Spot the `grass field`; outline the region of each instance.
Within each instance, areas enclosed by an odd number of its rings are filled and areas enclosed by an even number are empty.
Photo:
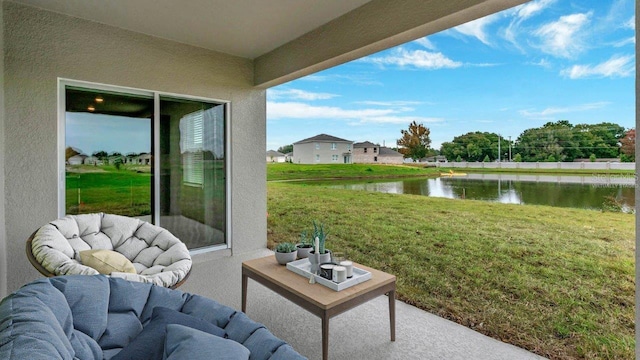
[[[391,177],[426,176],[434,176],[440,173],[436,168],[427,168],[411,166],[397,165],[378,165],[356,164],[321,164],[313,165],[282,163],[269,163],[267,166],[267,179],[270,181],[289,180],[312,179],[325,178],[323,179],[336,178],[344,179],[349,178],[367,178],[374,177],[378,178]]]
[[[328,225],[330,233],[327,248],[342,252],[355,261],[395,274],[398,279],[398,296],[403,301],[501,340],[553,359],[630,359],[634,357],[634,256],[635,240],[634,215],[542,206],[512,205],[466,200],[457,200],[330,189],[294,183],[268,183],[268,233],[269,247],[280,241],[295,241],[301,231],[309,228],[314,218]]]
[[[138,168],[139,172],[122,167],[120,171],[111,166],[103,166],[99,167],[89,166],[74,166],[67,169],[66,180],[66,214],[72,214],[98,212],[104,212],[128,216],[138,216],[151,214],[151,173]]]

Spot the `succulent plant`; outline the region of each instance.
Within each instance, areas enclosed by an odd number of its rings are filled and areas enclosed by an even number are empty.
[[[319,253],[321,254],[325,254],[326,252],[325,245],[326,239],[328,235],[328,231],[326,231],[323,224],[321,223],[317,223],[314,219],[313,224],[314,229],[313,232],[313,238],[315,242],[316,237],[319,241]]]
[[[313,247],[313,239],[312,239],[308,236],[308,232],[305,230],[301,232],[300,236],[300,240],[299,245],[304,248]]]
[[[295,244],[288,242],[282,242],[277,245],[275,249],[276,252],[284,253],[288,253],[296,251],[296,247]]]

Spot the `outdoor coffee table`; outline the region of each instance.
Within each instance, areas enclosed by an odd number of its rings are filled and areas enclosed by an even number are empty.
[[[372,279],[340,291],[335,291],[320,284],[310,284],[308,279],[289,270],[285,266],[279,265],[274,255],[242,262],[242,311],[246,313],[246,306],[248,278],[252,279],[321,318],[322,322],[322,360],[328,359],[329,319],[381,295],[388,295],[389,304],[390,326],[391,341],[395,341],[395,302],[396,276],[355,263],[354,266],[371,272]]]

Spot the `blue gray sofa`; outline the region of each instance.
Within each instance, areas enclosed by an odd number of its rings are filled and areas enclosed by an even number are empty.
[[[277,338],[262,325],[251,320],[243,313],[204,297],[155,285],[99,275],[73,275],[41,279],[30,283],[3,299],[0,305],[0,359],[79,359],[83,360],[122,359],[255,359],[305,359],[288,344]]]

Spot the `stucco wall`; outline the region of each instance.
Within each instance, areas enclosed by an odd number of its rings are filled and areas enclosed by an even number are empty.
[[[266,146],[265,91],[253,88],[253,64],[251,60],[226,55],[33,8],[4,2],[5,58],[5,173],[6,219],[0,225],[6,225],[8,274],[7,279],[8,290],[12,291],[39,276],[25,258],[24,241],[36,228],[57,217],[57,78],[64,78],[204,97],[231,101],[231,137],[232,239],[233,251],[242,253],[266,246],[266,174],[264,164],[264,150]]]
[[[351,153],[351,143],[343,142],[330,142],[318,141],[316,142],[312,142],[300,144],[294,144],[293,157],[293,162],[303,164],[344,164],[344,153]],[[334,155],[338,155],[337,161],[333,161],[332,156]],[[333,143],[337,144],[335,149],[331,149],[331,144]],[[319,161],[316,161],[316,155],[320,155]],[[317,143],[319,145],[319,149],[315,147]],[[354,160],[350,157],[350,163]]]
[[[6,244],[5,211],[5,180],[4,182],[5,174],[5,167],[4,162],[6,150],[4,146],[6,133],[4,123],[5,123],[4,94],[4,57],[0,55],[0,298],[6,297],[6,289],[7,274],[6,261],[7,259]],[[2,53],[4,43],[3,28],[0,26],[0,53]],[[3,24],[3,7],[0,5],[0,24]]]

